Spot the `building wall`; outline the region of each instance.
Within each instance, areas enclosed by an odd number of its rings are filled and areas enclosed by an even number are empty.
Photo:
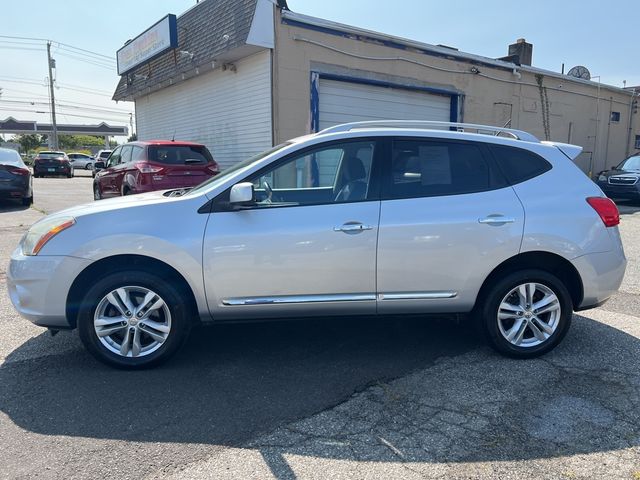
[[[279,14],[276,18],[276,46],[274,62],[274,132],[277,143],[310,132],[310,72],[327,70],[327,74],[337,70],[355,77],[366,75],[382,80],[388,78],[390,83],[403,82],[407,85],[424,85],[461,92],[461,121],[502,126],[511,119],[511,127],[528,131],[542,139],[579,144],[585,151],[576,161],[583,170],[597,172],[623,159],[627,151],[632,149],[635,135],[640,134],[640,121],[634,118],[632,135],[629,141],[629,112],[631,95],[621,89],[612,89],[593,82],[578,82],[567,77],[553,76],[520,70],[519,76],[510,71],[483,65],[477,65],[479,73],[471,73],[471,63],[450,57],[446,58],[428,55],[409,49],[403,50],[387,46],[282,23]],[[620,113],[620,122],[609,122],[611,110]],[[548,128],[545,128],[543,111],[548,111]]]
[[[271,72],[271,52],[267,50],[234,62],[235,70],[219,68],[175,85],[136,99],[137,137],[141,140],[166,139],[186,140],[206,144],[221,167],[227,167],[272,147]]]

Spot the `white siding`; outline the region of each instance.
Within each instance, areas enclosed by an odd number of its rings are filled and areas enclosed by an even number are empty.
[[[270,51],[265,51],[235,62],[236,72],[217,69],[174,86],[169,87],[136,100],[136,111],[139,140],[164,139],[174,139],[203,143],[209,148],[217,162],[223,167],[232,165],[272,146],[271,83],[270,62]]]
[[[343,123],[374,120],[422,120],[445,121],[450,121],[451,96],[437,95],[425,92],[331,80],[321,78],[319,82],[319,123],[320,129]]]

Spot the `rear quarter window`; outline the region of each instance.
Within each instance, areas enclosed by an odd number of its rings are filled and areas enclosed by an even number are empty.
[[[214,160],[206,147],[202,146],[162,145],[153,145],[148,147],[148,160],[152,162],[174,165],[181,165],[206,164]]]
[[[517,184],[540,175],[550,170],[552,166],[549,162],[540,156],[530,151],[519,148],[497,145],[488,145],[498,165],[510,184]]]

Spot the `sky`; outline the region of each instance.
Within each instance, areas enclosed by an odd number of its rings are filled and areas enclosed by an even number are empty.
[[[289,9],[301,13],[432,44],[445,44],[467,52],[494,58],[507,55],[508,45],[521,37],[534,44],[533,66],[560,72],[564,62],[566,71],[577,64],[586,66],[596,81],[622,87],[625,79],[628,86],[640,85],[637,30],[634,21],[637,17],[638,0],[622,0],[610,3],[592,0],[531,0],[527,2],[460,0],[439,1],[423,0],[288,0]],[[129,125],[129,113],[134,113],[133,102],[112,102],[111,97],[119,79],[115,65],[115,53],[127,40],[136,36],[168,13],[179,15],[197,2],[191,0],[0,0],[0,120],[12,116],[17,119],[50,122],[48,103],[46,48],[45,40],[21,40],[1,36],[51,40],[57,67],[55,73],[58,122],[88,124],[103,121],[113,125]]]

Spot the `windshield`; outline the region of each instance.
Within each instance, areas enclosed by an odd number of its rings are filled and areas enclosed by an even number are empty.
[[[640,170],[640,155],[636,155],[627,159],[621,163],[618,167],[618,169],[623,170]]]
[[[254,163],[288,146],[292,144],[292,142],[286,142],[275,147],[234,165],[224,170],[217,175],[199,185],[188,192],[187,195],[197,194],[214,187],[226,179],[230,175],[234,173],[250,166]]]

